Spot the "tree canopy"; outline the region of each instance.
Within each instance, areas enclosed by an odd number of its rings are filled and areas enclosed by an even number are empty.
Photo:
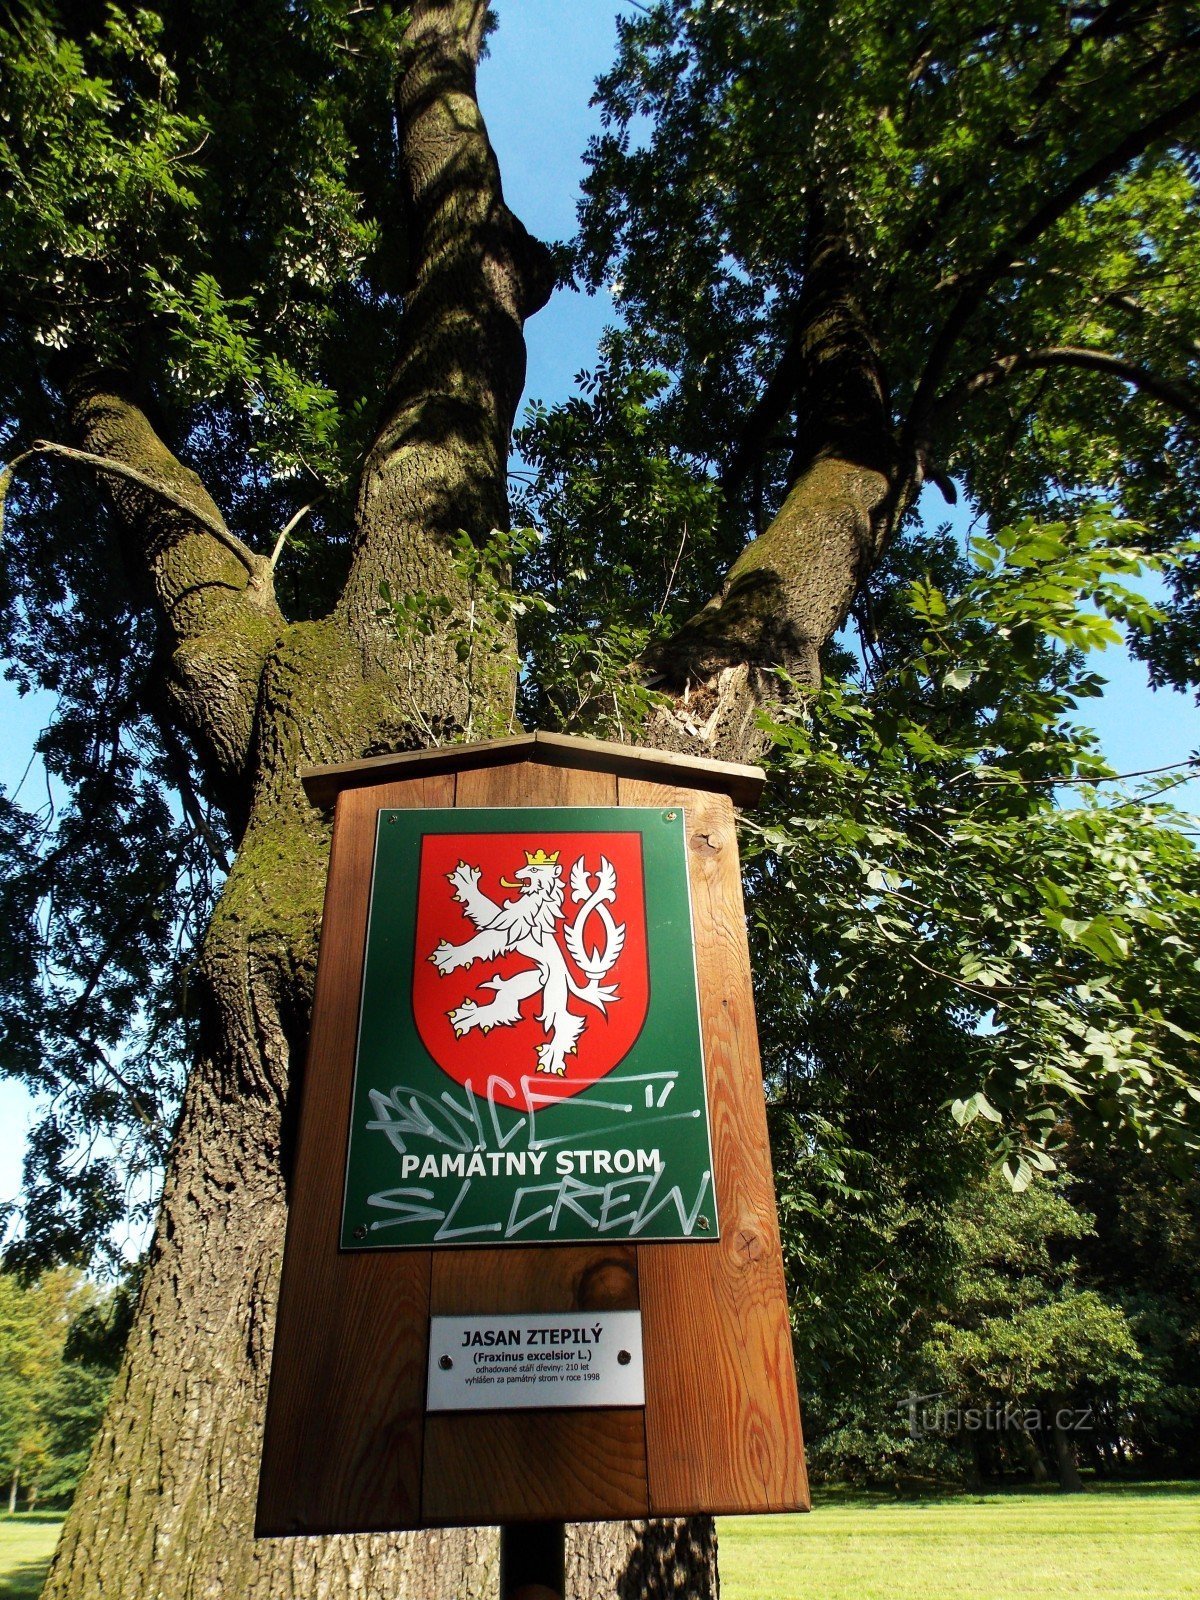
[[[69,456],[66,386],[80,360],[137,376],[160,429],[177,436],[192,469],[220,490],[220,521],[270,558],[280,531],[305,504],[278,578],[304,616],[347,565],[346,519],[353,464],[367,445],[399,312],[407,232],[386,197],[395,176],[389,98],[401,21],[387,9],[198,5],[164,10],[13,5],[4,19],[0,221],[6,239],[0,409],[10,459],[44,436],[59,452],[35,452],[10,491],[3,585],[3,643],[12,682],[56,694],[59,706],[38,751],[68,803],[59,814],[2,803],[7,943],[3,959],[5,1067],[55,1097],[32,1142],[25,1238],[32,1254],[81,1258],[123,1211],[128,1167],[161,1169],[189,1046],[188,962],[231,854],[229,821],[161,696],[162,639],[146,609],[147,593],[108,538],[79,536],[105,523],[95,477]],[[75,1129],[109,1129],[117,1150],[79,1167]]]
[[[529,609],[527,716],[622,738],[647,710],[637,663],[704,601],[807,463],[838,446],[887,473],[882,520],[901,532],[874,585],[921,540],[909,512],[923,480],[966,493],[994,528],[1022,516],[1066,518],[1106,500],[1142,523],[1129,540],[1151,550],[1177,547],[1192,532],[1195,462],[1196,107],[1191,20],[1184,5],[1020,6],[995,16],[783,4],[699,7],[673,4],[621,20],[619,59],[598,90],[607,130],[593,145],[574,263],[583,283],[614,282],[627,331],[612,336],[589,398],[534,415],[520,443],[539,476],[523,512],[549,535],[526,549],[525,582],[554,605]],[[366,449],[401,317],[410,243],[402,207],[387,203],[398,173],[388,102],[403,17],[329,2],[294,15],[274,5],[73,9],[69,32],[49,7],[15,6],[7,24],[3,159],[7,321],[0,372],[12,454],[26,455],[10,494],[4,637],[16,682],[57,692],[61,706],[39,749],[71,803],[51,821],[4,803],[12,945],[5,976],[8,1069],[68,1094],[36,1135],[27,1223],[30,1249],[81,1251],[121,1210],[118,1162],[74,1165],[70,1123],[111,1126],[125,1160],[161,1162],[186,1047],[187,965],[232,845],[225,798],[154,701],[162,641],[106,541],[73,539],[71,529],[102,516],[95,475],[66,453],[69,370],[80,358],[140,376],[158,420],[221,499],[221,521],[268,558],[293,517],[275,579],[286,610],[307,615],[345,572],[355,462]],[[1165,678],[1190,682],[1190,555],[1166,568],[1177,601],[1165,615],[1125,605],[1136,640]],[[1044,742],[1034,779],[1076,775],[1072,751]],[[871,633],[869,552],[833,607],[852,596]],[[1058,573],[1065,604],[1104,569]]]
[[[1197,273],[1195,20],[1185,4],[1022,5],[909,9],[820,3],[690,6],[679,0],[623,22],[621,56],[598,90],[609,131],[593,145],[578,253],[587,281],[615,280],[626,320],[676,381],[672,412],[677,434],[747,498],[776,493],[830,422],[805,410],[814,298],[840,293],[860,333],[863,373],[881,392],[887,456],[898,454],[907,498],[921,480],[960,485],[994,526],[1107,497],[1170,543],[1194,530],[1196,305],[1189,289]],[[828,276],[844,260],[846,280],[832,291]]]

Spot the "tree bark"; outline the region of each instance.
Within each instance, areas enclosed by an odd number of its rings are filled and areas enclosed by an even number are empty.
[[[1060,1424],[1059,1417],[1063,1409],[1061,1397],[1054,1397],[1051,1414],[1052,1418],[1052,1433],[1056,1470],[1060,1487],[1064,1493],[1083,1493],[1084,1486],[1067,1431]]]
[[[147,573],[171,664],[166,690],[171,712],[189,737],[236,834],[246,821],[249,766],[258,686],[264,663],[284,624],[275,600],[270,562],[249,552],[232,533],[198,477],[181,464],[158,436],[123,378],[82,364],[66,383],[71,423],[79,444],[92,457],[137,469],[146,482],[161,484],[165,495],[122,478],[105,479],[127,566]]]
[[[791,395],[796,409],[795,444],[789,474],[792,484],[773,522],[736,559],[720,592],[670,640],[647,651],[646,662],[656,686],[673,692],[675,705],[659,714],[649,734],[653,744],[731,759],[751,759],[766,746],[755,719],[762,704],[785,696],[781,674],[799,691],[816,690],[821,680],[821,651],[845,620],[856,592],[875,564],[910,493],[912,476],[901,472],[877,347],[859,300],[861,268],[851,237],[827,225],[819,207],[813,207],[806,287],[794,334],[770,394],[773,416]],[[745,471],[745,446],[738,450],[738,474]]]
[[[1036,1440],[1031,1433],[1022,1426],[1018,1425],[1017,1432],[1020,1452],[1035,1484],[1043,1485],[1049,1482],[1049,1473]]]
[[[354,560],[338,611],[363,648],[367,664],[393,673],[397,670],[395,631],[379,616],[381,584],[400,594],[436,596],[446,615],[437,631],[407,641],[402,671],[421,682],[425,743],[457,735],[485,737],[510,730],[516,652],[511,626],[479,606],[453,550],[456,534],[483,542],[492,530],[507,528],[507,460],[510,430],[525,379],[524,320],[547,302],[553,280],[548,250],[530,236],[504,202],[500,176],[475,95],[475,71],[487,7],[481,0],[428,0],[414,7],[399,75],[395,106],[407,188],[403,197],[416,265],[407,297],[404,333],[360,483]],[[459,657],[464,633],[472,646],[466,672]]]

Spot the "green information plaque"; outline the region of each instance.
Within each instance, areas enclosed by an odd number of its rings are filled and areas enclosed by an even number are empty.
[[[344,1249],[621,1240],[712,1240],[718,1233],[697,994],[683,811],[626,808],[380,810],[370,908],[341,1235]]]

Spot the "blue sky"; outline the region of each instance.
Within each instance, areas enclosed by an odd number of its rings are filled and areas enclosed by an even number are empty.
[[[498,0],[501,24],[479,73],[480,99],[499,158],[508,202],[534,234],[550,240],[572,234],[584,149],[600,121],[588,104],[594,80],[612,62],[616,13],[630,9],[607,0]],[[1119,771],[1134,771],[1184,759],[1200,745],[1200,712],[1189,697],[1167,692],[1149,693],[1144,668],[1122,651],[1109,651],[1095,663],[1110,684],[1103,700],[1089,704],[1079,718],[1098,730],[1105,752]],[[592,363],[598,336],[614,314],[610,299],[562,292],[527,327],[529,362],[526,396],[553,403],[569,394],[575,374]],[[20,699],[0,684],[0,782],[10,794],[27,767],[32,743],[53,704],[44,697]],[[0,1200],[16,1194],[30,1101],[21,1086],[0,1080]],[[1172,797],[1200,811],[1200,785],[1193,783]],[[30,772],[22,798],[27,800],[43,786],[39,770]],[[941,504],[930,509],[935,520],[946,520]]]

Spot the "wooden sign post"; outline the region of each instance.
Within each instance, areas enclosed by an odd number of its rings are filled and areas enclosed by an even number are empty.
[[[758,798],[760,771],[553,735],[532,735],[310,770],[303,781],[313,802],[337,806],[269,1392],[256,1531],[264,1536],[807,1509],[808,1499],[750,983],[733,807]]]

